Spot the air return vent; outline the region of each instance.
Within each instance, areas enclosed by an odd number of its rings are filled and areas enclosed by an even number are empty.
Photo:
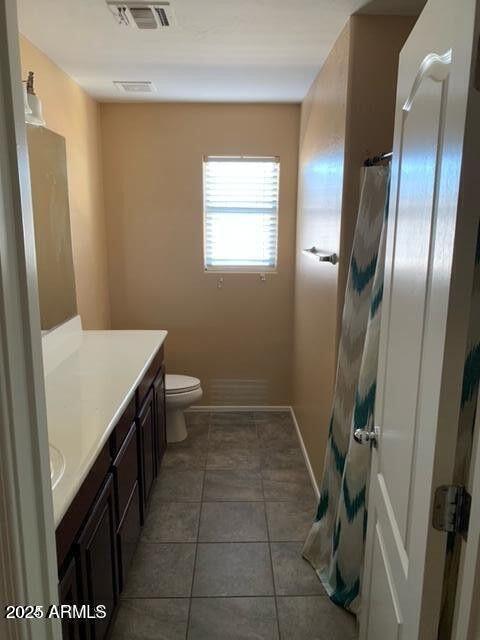
[[[176,24],[176,20],[174,12],[170,2],[159,2],[155,3],[138,1],[120,2],[117,0],[107,0],[107,5],[119,24],[123,26],[129,26],[143,30],[149,30],[174,26]]]
[[[123,93],[135,94],[146,93],[153,93],[155,88],[151,81],[114,81],[113,84]]]

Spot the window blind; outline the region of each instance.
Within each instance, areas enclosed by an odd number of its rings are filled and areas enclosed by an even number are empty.
[[[227,270],[266,271],[275,269],[277,260],[279,165],[278,157],[210,157],[204,159],[204,236],[205,269],[210,270]]]

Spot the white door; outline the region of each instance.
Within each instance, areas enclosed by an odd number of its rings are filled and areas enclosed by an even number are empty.
[[[384,297],[380,347],[375,424],[379,426],[378,448],[373,450],[360,633],[361,640],[432,640],[437,638],[446,535],[431,528],[432,495],[436,486],[451,482],[464,359],[478,222],[480,215],[480,113],[477,62],[479,8],[477,0],[430,0],[401,52],[398,78]]]

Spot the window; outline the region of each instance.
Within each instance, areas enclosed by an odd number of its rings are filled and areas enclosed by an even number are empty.
[[[206,270],[259,272],[275,270],[277,262],[279,168],[279,158],[269,157],[215,157],[211,156],[204,159],[204,257]]]

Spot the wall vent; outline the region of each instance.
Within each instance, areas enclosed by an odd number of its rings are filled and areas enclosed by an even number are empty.
[[[121,2],[117,0],[106,0],[109,9],[116,19],[117,23],[123,26],[128,26],[144,30],[171,27],[176,25],[176,18],[170,2],[144,2],[141,0],[137,1]]]
[[[145,93],[154,93],[155,88],[152,82],[148,81],[114,81],[113,83],[120,92],[125,93],[134,94]]]

